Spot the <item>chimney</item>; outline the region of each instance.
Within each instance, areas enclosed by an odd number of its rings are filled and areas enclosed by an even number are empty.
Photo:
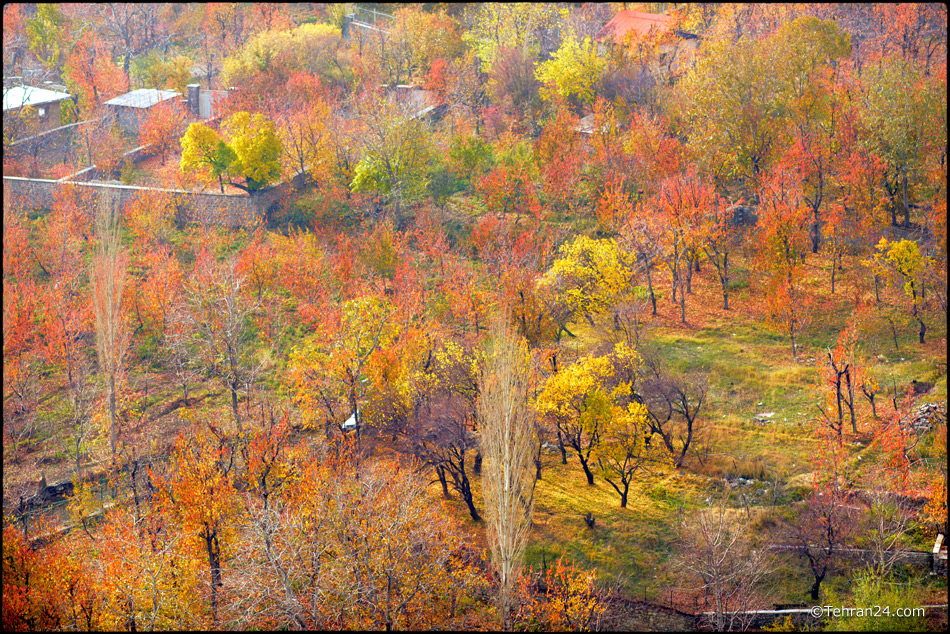
[[[191,84],[187,86],[187,100],[188,110],[193,116],[198,117],[199,115],[199,104],[200,84]]]

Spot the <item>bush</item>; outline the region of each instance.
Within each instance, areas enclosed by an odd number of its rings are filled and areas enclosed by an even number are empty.
[[[136,176],[136,172],[134,164],[132,163],[130,159],[126,159],[120,171],[120,179],[123,184],[127,185],[131,185],[134,183]]]
[[[912,608],[919,608],[921,604],[914,593],[910,592],[910,586],[875,577],[867,572],[856,575],[852,582],[853,594],[850,600],[837,597],[832,591],[828,592],[826,604],[836,606],[854,606],[854,614],[832,618],[829,623],[829,629],[840,631],[923,631],[925,623],[924,617],[916,616],[897,616],[897,610],[902,609],[908,612]]]

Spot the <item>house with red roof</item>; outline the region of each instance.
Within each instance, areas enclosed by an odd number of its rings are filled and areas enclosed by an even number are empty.
[[[629,10],[620,10],[595,36],[596,41],[615,44],[621,42],[631,31],[641,36],[647,35],[654,30],[659,34],[667,32],[673,24],[673,17],[668,15],[647,13]]]
[[[604,49],[623,44],[625,41],[638,40],[650,37],[662,37],[669,33],[673,34],[673,38],[665,38],[660,47],[659,63],[664,66],[673,67],[682,62],[680,51],[686,50],[693,51],[698,47],[700,40],[699,36],[676,28],[674,17],[669,15],[648,13],[624,9],[620,11],[602,27],[595,37],[603,53]]]

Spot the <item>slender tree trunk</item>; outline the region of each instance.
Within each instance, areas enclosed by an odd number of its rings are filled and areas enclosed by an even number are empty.
[[[110,441],[113,461],[117,452],[117,436],[118,424],[116,408],[116,398],[115,377],[115,373],[110,373],[109,380],[109,384],[108,403],[110,419]]]
[[[448,485],[444,468],[440,465],[435,467],[436,473],[442,488],[443,498],[448,499],[449,497]]]
[[[218,588],[221,584],[220,558],[220,547],[215,533],[206,533],[205,538],[209,562],[211,581],[211,595],[212,617],[214,624],[218,619],[217,613],[218,601]]]
[[[680,299],[681,317],[681,321],[684,325],[686,322],[685,297],[685,293],[680,288]]]
[[[721,278],[723,294],[723,304],[724,310],[729,310],[728,297],[729,281],[728,264],[729,252],[723,254],[723,263],[721,271]]]
[[[652,306],[652,315],[655,316],[657,315],[657,302],[653,287],[652,281],[652,277],[649,264],[646,267],[646,274],[650,299]]]
[[[590,469],[588,464],[589,460],[585,458],[582,451],[576,450],[587,479],[587,483],[590,487],[594,485],[594,478],[593,474]]]
[[[232,411],[235,418],[236,428],[239,434],[242,432],[242,421],[240,416],[238,404],[237,387],[232,383],[230,386]]]
[[[910,228],[910,213],[908,199],[908,182],[907,174],[905,169],[902,176],[902,188],[904,212],[904,228]]]

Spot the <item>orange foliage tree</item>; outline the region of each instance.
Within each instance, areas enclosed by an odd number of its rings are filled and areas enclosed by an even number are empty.
[[[165,165],[166,155],[179,147],[179,142],[185,122],[185,112],[181,104],[174,100],[170,100],[150,109],[140,124],[139,137],[141,145],[150,146],[161,154],[161,165]]]
[[[167,476],[157,478],[157,494],[153,502],[158,512],[180,524],[185,539],[189,541],[193,553],[205,552],[210,579],[211,624],[218,623],[219,597],[223,583],[223,562],[236,528],[236,519],[239,507],[234,486],[234,448],[228,446],[223,435],[209,422],[208,427],[214,435],[202,426],[193,425],[178,436],[172,456],[171,471]]]

